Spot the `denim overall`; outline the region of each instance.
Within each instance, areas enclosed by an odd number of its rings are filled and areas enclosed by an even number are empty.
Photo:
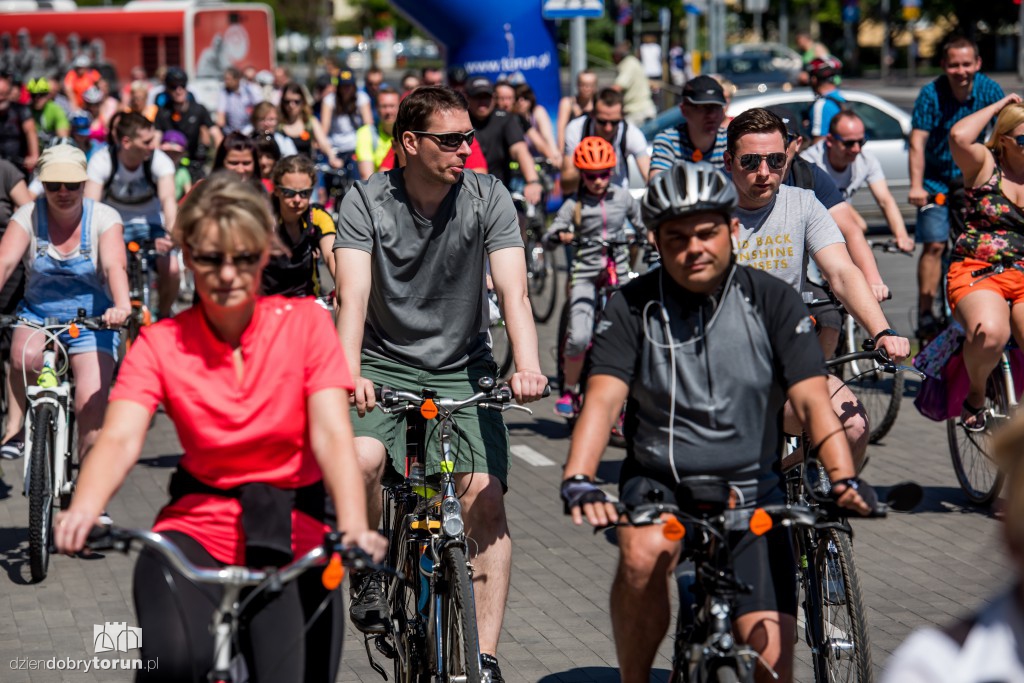
[[[91,259],[92,220],[94,207],[94,201],[85,198],[81,223],[79,254],[64,260],[54,258],[49,252],[48,213],[46,199],[42,196],[35,204],[36,248],[33,262],[28,270],[24,299],[19,307],[18,316],[40,324],[47,318],[55,318],[62,322],[77,317],[79,309],[84,309],[88,317],[101,315],[114,304],[100,275]],[[119,334],[115,331],[95,331],[79,328],[79,336],[74,339],[65,331],[59,339],[71,355],[75,354],[102,351],[116,358]]]

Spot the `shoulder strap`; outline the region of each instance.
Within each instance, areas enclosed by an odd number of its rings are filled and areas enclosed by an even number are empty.
[[[153,176],[152,169],[155,153],[143,162],[143,173],[147,184],[156,189],[156,183]]]
[[[109,193],[109,189],[112,184],[119,167],[118,155],[116,149],[113,145],[108,145],[107,149],[111,163],[111,172],[104,184],[102,197],[107,200]]]
[[[814,190],[815,186],[815,181],[813,169],[810,163],[799,156],[796,156],[793,161],[791,173],[792,173],[792,185],[801,189]]]
[[[580,195],[578,193],[575,198],[573,221],[574,232],[578,235],[581,229],[581,221],[582,203]]]

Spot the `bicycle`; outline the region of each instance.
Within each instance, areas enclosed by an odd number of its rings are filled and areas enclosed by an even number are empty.
[[[454,416],[462,410],[480,408],[501,412],[520,410],[533,414],[528,408],[512,403],[512,392],[507,385],[496,386],[493,378],[485,377],[478,380],[479,392],[466,399],[441,398],[431,389],[422,389],[419,394],[382,387],[376,388],[378,407],[386,412],[411,416],[409,429],[413,431],[407,450],[404,477],[384,483],[383,530],[389,541],[389,563],[406,578],[394,577],[385,589],[392,618],[389,630],[379,635],[366,634],[364,641],[371,666],[386,679],[385,671],[373,660],[368,642],[373,637],[378,651],[394,662],[394,680],[404,683],[435,680],[480,683],[483,679],[480,657],[469,547],[471,540],[466,536],[461,503],[455,489],[454,462],[451,449],[452,434],[458,430]],[[428,484],[425,476],[427,424],[436,420],[441,450],[440,475]]]
[[[153,324],[152,288],[152,270],[158,255],[153,238],[137,241],[129,241],[126,246],[128,252],[127,267],[131,308],[132,312],[126,323],[126,335],[125,344],[127,350],[137,338],[143,328]]]
[[[511,196],[517,209],[525,218],[524,241],[529,292],[534,320],[540,323],[546,322],[552,317],[558,296],[558,271],[555,261],[555,253],[553,249],[545,245],[541,239],[547,227],[547,196],[553,186],[554,169],[544,160],[537,159],[535,167],[544,190],[541,202],[537,206],[527,202],[521,191],[513,192]],[[514,172],[518,173],[518,162],[512,162],[510,166]]]
[[[358,179],[358,176],[353,177],[347,166],[337,169],[325,163],[317,163],[315,167],[317,172],[323,175],[323,186],[326,190],[327,194],[324,206],[337,226],[341,221],[340,209],[343,197]]]
[[[48,319],[41,325],[20,319],[12,315],[0,316],[0,329],[17,325],[31,327],[46,337],[42,358],[42,367],[35,385],[29,386],[26,369],[23,375],[26,391],[24,487],[23,494],[29,498],[29,563],[32,580],[38,583],[47,577],[51,549],[50,544],[54,511],[68,509],[74,488],[73,474],[77,445],[77,435],[74,410],[74,386],[69,357],[58,337],[65,332],[77,338],[80,326],[92,330],[106,329],[101,316],[87,317],[83,308],[75,319],[67,321]],[[63,355],[62,364],[57,359]]]
[[[371,570],[394,574],[387,566],[376,564],[360,548],[341,545],[341,532],[325,533],[324,542],[281,568],[252,569],[245,566],[199,567],[190,562],[176,545],[160,533],[147,530],[112,527],[97,527],[85,545],[93,551],[114,550],[127,554],[137,544],[157,552],[173,569],[193,583],[223,587],[223,593],[212,617],[210,630],[214,639],[214,662],[208,676],[210,683],[232,683],[249,680],[243,656],[237,650],[237,634],[246,608],[262,593],[279,593],[284,585],[296,579],[311,568],[326,565],[322,575],[322,584],[331,592],[339,587],[343,578],[345,565],[355,570]],[[243,598],[242,591],[246,588],[252,588]]]
[[[815,680],[819,683],[846,681],[869,683],[874,679],[864,601],[854,560],[851,529],[843,512],[839,511],[837,522],[826,528],[801,528],[795,534],[799,583],[803,598],[805,640],[811,651]],[[808,434],[799,436],[801,451],[784,459],[782,464],[787,504],[816,506],[825,500],[830,488],[829,479],[814,457]],[[879,372],[894,374],[917,369],[894,365],[882,349],[875,349],[871,338],[864,343],[864,350],[843,355],[826,362],[830,369],[856,363],[868,363]],[[803,457],[794,460],[795,454]]]
[[[991,503],[999,493],[1004,478],[991,453],[991,436],[1010,419],[1018,404],[1017,398],[1018,392],[1011,367],[1010,352],[1016,345],[1013,337],[1002,351],[999,362],[988,378],[986,385],[984,413],[985,411],[986,429],[980,432],[969,430],[958,416],[947,420],[947,436],[954,472],[961,488],[970,501],[977,505],[986,505]],[[1014,263],[1009,265],[999,264],[988,266],[972,272],[977,282],[985,278],[1003,273],[1008,267],[1024,271],[1024,266]]]
[[[753,589],[735,576],[733,552],[737,543],[735,534],[762,536],[773,528],[794,527],[800,534],[846,528],[845,511],[829,499],[816,499],[814,505],[791,503],[743,509],[732,509],[732,491],[728,482],[720,477],[699,475],[681,478],[675,490],[676,506],[659,500],[634,506],[615,505],[625,520],[614,525],[639,526],[662,525],[664,538],[683,543],[683,555],[692,558],[694,570],[685,574],[679,593],[679,609],[673,641],[672,670],[668,679],[670,683],[735,683],[752,681],[758,662],[765,663],[750,645],[737,643],[731,628],[738,596]],[[871,516],[884,518],[890,505],[895,509],[911,509],[920,498],[920,486],[906,483],[891,490],[888,504],[879,504]],[[812,601],[811,610],[818,609],[820,603]],[[805,602],[805,615],[813,613]]]

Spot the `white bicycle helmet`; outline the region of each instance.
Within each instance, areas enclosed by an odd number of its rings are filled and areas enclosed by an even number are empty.
[[[643,221],[648,229],[655,230],[666,220],[703,213],[719,213],[730,217],[738,202],[738,196],[733,182],[720,170],[708,162],[679,161],[667,170],[660,173],[651,180],[641,205]]]

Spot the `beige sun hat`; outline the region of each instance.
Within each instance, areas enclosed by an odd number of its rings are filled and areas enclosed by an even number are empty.
[[[87,180],[87,163],[85,155],[80,149],[68,144],[62,144],[46,149],[39,159],[39,181],[44,182],[83,182]]]

